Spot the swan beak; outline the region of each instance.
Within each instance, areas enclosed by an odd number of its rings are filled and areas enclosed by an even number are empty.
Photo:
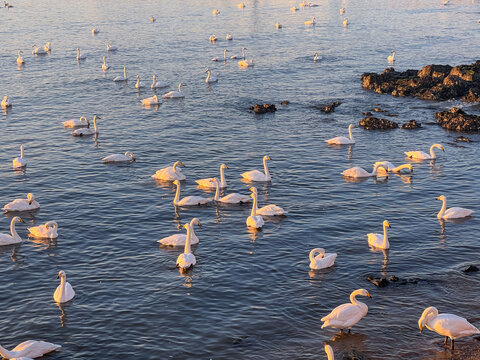
[[[23,219],[19,218],[19,220],[21,223],[25,223],[25,221]]]
[[[441,150],[444,152],[445,152],[444,148],[442,146]]]
[[[367,296],[370,298],[372,298],[372,297],[369,292],[367,292]]]
[[[202,226],[201,222],[199,220],[197,225],[199,226]]]
[[[225,167],[226,169],[230,169],[229,168],[226,164]]]
[[[437,197],[436,200],[441,200],[440,197]]]
[[[389,226],[387,227],[392,228],[390,224],[387,225]]]
[[[33,201],[34,200],[30,200],[29,203],[29,205],[31,205]]]
[[[422,333],[423,329],[423,327],[420,327],[420,331],[418,332]]]
[[[61,278],[60,277],[60,275],[57,275],[57,279]]]

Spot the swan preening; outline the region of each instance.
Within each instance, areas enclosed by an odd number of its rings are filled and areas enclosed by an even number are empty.
[[[195,180],[197,184],[201,187],[210,188],[214,188],[217,186],[211,181],[215,178],[205,178],[207,179],[203,179]],[[220,182],[219,187],[222,188],[226,188],[227,184],[224,173],[225,169],[228,169],[228,166],[225,164],[221,164],[220,167]]]
[[[54,239],[58,237],[58,226],[57,222],[53,221],[49,221],[42,225],[37,226],[28,228],[29,232],[29,236],[37,238]]]
[[[349,138],[342,136],[340,136],[326,140],[327,144],[332,145],[332,144],[339,145],[355,144],[355,141],[352,134],[352,128],[356,128],[356,124],[351,124],[348,126]]]
[[[342,175],[346,177],[357,178],[362,178],[374,176],[378,176],[377,175],[378,168],[383,167],[388,173],[388,168],[383,164],[376,164],[373,168],[373,169],[372,173],[367,172],[367,171],[360,167],[353,167],[346,170],[342,172]]]
[[[359,295],[364,296],[371,297],[368,291],[364,289],[357,289],[351,293],[350,298],[351,303],[346,303],[341,305],[337,307],[329,314],[321,319],[324,323],[320,328],[329,327],[340,329],[343,331],[343,329],[349,329],[349,333],[353,326],[357,323],[367,314],[368,310],[367,305],[357,300],[355,297]]]
[[[325,253],[325,250],[322,248],[314,248],[309,252],[310,265],[309,265],[311,269],[316,270],[327,268],[333,266],[338,253]]]
[[[390,248],[390,245],[388,239],[387,228],[392,228],[387,220],[383,220],[383,234],[371,233],[368,234],[368,244],[372,247],[374,247],[380,249],[385,249],[385,250]]]
[[[112,154],[102,159],[104,163],[117,163],[128,162],[132,162],[136,161],[136,157],[135,156],[132,152],[128,151],[123,154]]]
[[[442,205],[441,209],[437,215],[438,220],[439,219],[446,219],[444,220],[462,218],[470,216],[473,212],[472,210],[464,208],[458,207],[454,207],[447,209],[446,208],[447,204],[447,200],[446,196],[442,195],[437,198],[437,200],[442,200]]]
[[[1,102],[2,109],[3,108],[7,108],[12,106],[12,105],[9,101],[7,96],[4,96]]]
[[[152,105],[156,105],[160,104],[161,101],[158,99],[157,95],[153,95],[155,96],[147,98],[141,100],[141,104],[147,106]]]
[[[177,161],[171,166],[157,170],[155,174],[151,177],[157,180],[166,181],[185,180],[186,176],[182,173],[182,169],[179,167],[183,167],[185,166],[181,161]]]
[[[61,348],[61,346],[52,343],[41,341],[32,340],[28,340],[23,342],[16,346],[13,350],[9,351],[4,348],[0,345],[0,354],[3,358],[10,359],[19,359],[27,360],[43,356],[43,355]]]
[[[24,222],[20,217],[16,216],[12,218],[10,226],[10,234],[0,234],[0,246],[20,243],[23,241],[22,240],[16,231],[15,225],[20,222],[24,223]]]
[[[214,197],[214,201],[217,201],[223,203],[236,204],[249,202],[252,198],[248,195],[244,195],[236,193],[231,193],[225,196],[221,197],[219,195],[220,189],[219,182],[217,178],[214,178],[209,181],[214,184],[216,188],[215,196]]]
[[[153,78],[152,83],[150,87],[153,89],[162,88],[166,87],[170,85],[170,83],[166,81],[157,81],[156,79],[156,75],[153,75]]]
[[[399,166],[395,167],[391,162],[385,161],[374,162],[373,166],[378,165],[376,164],[384,165],[384,167],[378,167],[377,169],[377,173],[380,174],[387,174],[390,172],[398,173],[402,173],[402,170],[407,170],[411,173],[413,172],[413,168],[411,164],[403,164]],[[389,171],[385,171],[385,167],[386,167]]]
[[[189,223],[187,223],[183,226],[186,228],[187,232],[185,243],[184,253],[180,254],[177,259],[176,264],[176,266],[180,268],[182,270],[187,270],[192,267],[196,264],[196,259],[194,255],[191,251],[191,238],[192,228]]]
[[[207,77],[205,80],[205,81],[207,84],[212,83],[218,82],[218,78],[214,77],[216,76],[211,75],[211,71],[208,69],[206,69]]]
[[[181,189],[181,185],[178,179],[172,182],[177,186],[175,197],[172,203],[176,206],[192,206],[208,204],[211,200],[211,199],[206,198],[198,196],[187,196],[181,199],[180,200]]]
[[[184,98],[185,96],[181,90],[181,87],[187,85],[183,83],[179,83],[178,87],[178,91],[171,91],[163,95],[163,98]]]
[[[67,128],[83,127],[87,127],[89,126],[89,122],[87,118],[84,116],[82,116],[78,119],[72,119],[62,122],[63,126]]]
[[[13,212],[30,211],[35,210],[40,208],[40,204],[36,201],[34,196],[32,193],[28,193],[26,199],[16,199],[9,203],[5,205],[2,209],[6,212]]]
[[[113,79],[114,82],[118,82],[127,81],[126,65],[125,67],[124,65],[123,70],[123,76],[118,76]]]
[[[184,246],[186,242],[187,235],[182,233],[178,233],[180,234],[175,234],[161,239],[157,241],[159,243],[165,246]],[[196,235],[194,229],[194,225],[195,225],[201,226],[200,220],[197,218],[193,218],[190,223],[191,237],[191,239],[190,244],[193,245],[199,243],[199,239]]]
[[[442,145],[440,144],[433,144],[430,148],[430,155],[429,155],[422,151],[413,151],[405,152],[408,158],[420,160],[431,160],[436,159],[436,155],[435,154],[434,149],[437,148],[443,151],[445,151]]]
[[[96,120],[101,118],[98,116],[94,116],[93,119],[93,123],[94,127],[92,130],[90,127],[90,123],[89,123],[87,128],[83,128],[77,129],[72,132],[72,135],[76,137],[87,136],[93,135],[98,133],[98,129],[97,127]]]
[[[323,57],[319,56],[317,52],[314,52],[313,61],[316,62],[319,60],[323,59],[321,58]]]
[[[473,335],[480,334],[480,330],[475,327],[464,318],[451,314],[439,314],[437,309],[434,307],[428,307],[423,312],[418,322],[418,325],[421,333],[424,327],[445,337],[445,346],[449,337],[451,340],[451,349],[454,350],[454,342],[456,339]]]
[[[24,157],[24,152],[23,145],[21,145],[20,148],[20,157],[17,157],[12,160],[12,165],[14,169],[19,169],[23,168],[27,166],[27,161]]]
[[[144,87],[145,87],[144,83],[140,81],[140,78],[138,74],[136,77],[136,82],[135,87],[136,89],[140,89]]]
[[[57,287],[53,297],[54,297],[55,302],[60,303],[62,303],[70,301],[75,296],[75,292],[70,284],[66,280],[66,275],[64,271],[60,271],[57,278],[59,278],[61,282],[59,286]]]
[[[257,208],[257,196],[258,196],[256,192],[252,192],[250,195],[253,199],[251,214],[247,219],[246,221],[247,227],[249,227],[255,229],[260,229],[262,228],[264,224],[264,220],[262,216],[257,214],[256,212]]]
[[[304,22],[305,25],[312,25],[312,26],[316,24],[316,19],[314,16],[312,19]]]
[[[264,173],[258,170],[254,170],[242,173],[241,175],[244,179],[248,181],[263,182],[267,182],[271,181],[271,176],[270,176],[267,164],[267,160],[271,160],[271,158],[267,155],[266,154],[263,158]]]
[[[17,52],[17,56],[18,56],[16,61],[18,65],[23,65],[24,63],[24,61],[21,55],[24,52],[20,50],[20,51]]]
[[[105,71],[109,69],[110,67],[106,62],[106,58],[107,57],[103,56],[103,60],[102,69],[103,70]]]
[[[396,55],[395,51],[392,51],[392,54],[387,57],[388,64],[389,63],[394,63],[395,61],[395,53]]]
[[[261,208],[260,209],[256,208],[256,214],[263,216],[283,216],[287,214],[287,212],[282,208],[278,206],[273,204],[269,204]],[[258,192],[256,187],[252,187],[248,189],[257,195],[258,195]]]
[[[85,54],[81,54],[80,51],[80,49],[78,48],[76,48],[77,54],[76,58],[78,62],[79,61],[84,60],[86,59],[86,55]]]

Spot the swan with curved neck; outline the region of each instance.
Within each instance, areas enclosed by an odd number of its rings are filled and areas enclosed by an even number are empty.
[[[64,271],[62,271],[64,270],[60,271],[57,278],[61,279],[60,280],[60,285],[57,287],[53,297],[54,297],[55,302],[60,303],[62,303],[70,301],[75,296],[75,292],[70,284],[66,280],[66,275]]]
[[[374,247],[380,249],[385,249],[385,250],[390,248],[390,245],[388,239],[387,228],[392,228],[387,220],[383,220],[383,235],[374,233],[370,233],[366,236],[368,236],[368,244],[372,247]]]
[[[175,234],[161,239],[157,241],[159,243],[165,246],[184,246],[186,242],[186,234],[181,233],[183,234]],[[191,238],[191,242],[189,242],[193,245],[199,243],[199,239],[196,235],[194,229],[194,225],[202,226],[199,219],[195,217],[190,222]]]
[[[446,196],[442,195],[437,198],[437,200],[442,200],[442,205],[441,209],[437,215],[438,220],[439,219],[455,219],[462,218],[470,216],[473,212],[472,210],[464,208],[458,207],[454,207],[447,209],[446,210],[447,204],[447,200]]]
[[[57,222],[53,221],[49,221],[42,225],[37,226],[28,228],[29,232],[29,236],[37,238],[47,238],[54,239],[58,237],[58,226]]]
[[[71,133],[73,134],[71,135],[78,137],[84,136],[88,136],[98,134],[98,130],[96,120],[99,119],[100,119],[100,117],[95,115],[93,118],[93,123],[94,127],[93,131],[90,127],[90,123],[88,123],[88,127],[87,128],[83,128],[77,129]]]
[[[255,229],[259,229],[263,227],[264,224],[264,220],[262,216],[257,214],[256,212],[257,208],[257,193],[253,192],[252,191],[251,197],[253,198],[253,202],[252,206],[251,215],[247,218],[246,222],[247,226]]]
[[[144,87],[145,87],[144,83],[140,81],[140,78],[138,74],[136,77],[136,82],[135,87],[136,89],[140,89]]]
[[[429,155],[422,151],[415,151],[405,152],[408,158],[412,159],[423,160],[431,160],[436,159],[436,155],[434,151],[435,147],[443,151],[445,151],[442,145],[440,144],[433,144],[430,148],[430,155]]]
[[[63,126],[67,128],[83,127],[87,127],[89,124],[89,122],[85,116],[82,116],[78,119],[72,119],[62,122]]]
[[[317,52],[314,52],[314,54],[313,61],[316,62],[319,60],[319,57]]]
[[[4,96],[1,102],[2,109],[3,108],[7,108],[13,105],[9,102],[9,101],[7,96]]]
[[[47,52],[43,50],[44,49],[38,47],[37,45],[33,45],[34,51],[33,49],[32,54],[37,55],[43,55],[47,54]]]
[[[16,199],[11,202],[7,204],[1,209],[5,211],[5,212],[26,211],[36,210],[36,209],[40,208],[40,204],[36,201],[34,196],[32,193],[28,193],[26,199]]]
[[[348,26],[348,18],[344,18],[343,22],[343,26],[345,27]]]
[[[210,199],[198,196],[188,196],[181,199],[180,200],[181,188],[180,181],[176,180],[173,182],[177,187],[175,197],[172,203],[176,206],[190,206],[203,205],[208,203],[212,200]]]
[[[407,170],[411,173],[413,172],[413,168],[411,164],[403,164],[399,166],[395,167],[391,162],[385,161],[378,161],[380,162],[375,162],[373,166],[377,165],[378,164],[382,164],[386,166],[388,170],[388,172],[401,173],[402,173],[402,170]],[[378,175],[383,174],[388,174],[382,166],[377,169]]]
[[[394,63],[395,61],[395,56],[396,52],[394,51],[392,51],[392,55],[389,55],[387,58],[388,63]]]
[[[315,25],[316,23],[316,18],[314,17],[313,16],[312,20],[306,21],[303,23],[306,25]]]
[[[208,69],[206,69],[207,77],[205,81],[208,85],[208,83],[213,83],[218,81],[218,79],[216,77],[211,75],[211,71]]]
[[[166,87],[170,85],[170,83],[166,81],[157,81],[156,79],[156,75],[153,75],[153,78],[152,83],[150,87],[153,89],[162,88]]]
[[[241,175],[245,180],[250,181],[263,182],[267,182],[271,181],[271,178],[267,164],[267,160],[271,160],[271,158],[267,155],[266,154],[263,158],[264,173],[258,170],[254,170],[242,173]]]
[[[126,66],[124,66],[123,69],[123,76],[118,76],[113,79],[114,82],[118,82],[127,81],[127,77]]]
[[[102,159],[104,163],[118,163],[133,162],[137,161],[135,156],[132,152],[128,151],[123,154],[112,154]]]
[[[219,182],[217,178],[214,178],[209,181],[214,184],[216,188],[215,196],[214,197],[214,201],[222,202],[223,203],[236,204],[250,202],[251,198],[249,195],[244,195],[236,193],[231,193],[227,195],[220,198],[219,193],[220,193],[220,189]]]
[[[480,334],[480,330],[474,326],[464,318],[453,314],[439,314],[437,309],[434,307],[427,307],[424,311],[418,321],[418,325],[421,333],[424,327],[445,337],[444,345],[446,345],[449,337],[451,340],[451,349],[454,350],[454,342],[456,339],[473,335]]]
[[[204,179],[195,180],[195,182],[201,187],[210,188],[214,188],[217,186],[213,183],[213,179],[216,179],[214,178],[206,178]],[[225,164],[221,164],[220,167],[220,182],[219,187],[223,189],[227,187],[227,184],[224,172],[229,167]]]
[[[86,55],[83,54],[83,56],[80,52],[80,50],[81,49],[77,48],[76,47],[77,55],[76,57],[77,61],[84,60],[86,59]]]
[[[283,216],[287,214],[287,212],[282,208],[274,204],[270,204],[260,208],[261,209],[256,208],[256,214],[264,216]],[[248,189],[254,193],[258,196],[258,191],[256,187],[252,187]]]
[[[32,340],[28,340],[23,342],[16,346],[13,350],[9,351],[1,346],[0,347],[0,356],[7,359],[22,359],[26,360],[43,356],[43,355],[61,348],[61,346],[52,343],[41,341]]]
[[[0,234],[0,246],[4,245],[8,245],[20,243],[23,241],[16,231],[16,224],[20,222],[24,224],[24,222],[20,217],[16,216],[12,218],[10,226],[10,234]]]
[[[117,51],[117,47],[116,46],[112,46],[110,42],[108,42],[107,45],[107,51],[111,52],[116,51]]]
[[[187,85],[183,83],[179,83],[178,87],[178,91],[171,91],[163,95],[163,98],[183,98],[186,96],[182,93],[181,89],[183,85],[184,86]]]
[[[327,360],[335,360],[333,349],[330,345],[326,344],[324,350],[325,348],[325,351],[327,355]]]
[[[103,56],[103,60],[102,69],[104,71],[108,70],[110,67],[106,62],[106,58],[107,57]]]
[[[388,172],[388,168],[383,164],[378,164],[373,167],[373,171],[370,173],[360,167],[353,167],[342,172],[343,177],[359,178],[363,178],[368,177],[377,176],[377,174],[378,168],[382,167],[384,168],[386,172]]]
[[[14,169],[19,169],[23,168],[27,166],[27,161],[24,157],[24,152],[23,145],[21,145],[20,148],[20,157],[17,157],[12,160],[12,165]]]
[[[191,224],[186,223],[183,228],[186,228],[187,232],[184,250],[184,253],[180,254],[177,259],[176,264],[176,266],[180,268],[182,270],[186,270],[192,267],[196,264],[196,259],[194,255],[191,251],[191,235],[192,229],[190,225]]]
[[[335,144],[333,145],[338,145],[355,144],[355,141],[352,134],[352,128],[356,128],[356,124],[351,124],[348,126],[349,138],[342,136],[340,136],[326,140],[326,143],[330,145]]]
[[[316,270],[327,268],[333,266],[338,253],[325,253],[325,250],[322,248],[314,248],[309,252],[310,265],[309,265],[311,269]]]
[[[141,104],[145,106],[153,105],[157,105],[161,103],[160,102],[156,94],[152,97],[146,98],[141,100]]]
[[[23,53],[20,49],[17,53],[17,57],[18,56],[16,61],[18,65],[23,65],[24,63],[24,61],[21,55]]]
[[[350,298],[350,303],[346,303],[337,307],[329,314],[321,319],[322,322],[324,322],[321,328],[328,327],[337,328],[342,330],[348,328],[350,333],[351,328],[363,318],[368,312],[368,306],[361,302],[356,299],[357,295],[371,297],[368,291],[364,289],[357,289],[351,293]]]
[[[155,174],[151,177],[157,180],[165,181],[184,180],[186,179],[186,176],[182,173],[182,169],[179,167],[183,167],[185,166],[182,161],[177,161],[171,166],[157,170]]]

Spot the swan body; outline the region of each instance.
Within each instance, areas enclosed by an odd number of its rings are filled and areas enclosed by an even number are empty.
[[[152,23],[156,21],[156,20],[152,15],[150,18],[150,22],[152,22]]]
[[[252,198],[248,195],[244,195],[236,193],[231,193],[225,196],[221,197],[219,196],[220,188],[219,183],[217,178],[212,178],[211,181],[215,185],[216,189],[214,200],[215,201],[223,203],[236,204],[250,202]]]
[[[216,36],[217,35],[213,34],[209,36],[209,41],[212,42],[216,42],[217,40]]]
[[[17,53],[17,57],[18,56],[16,61],[18,65],[23,65],[24,63],[24,61],[21,55],[23,53],[22,51],[18,51]]]
[[[62,122],[63,126],[67,128],[84,127],[85,127],[89,126],[89,122],[87,118],[84,116],[82,116],[78,119],[72,119]]]
[[[33,48],[32,54],[37,55],[46,55],[47,53],[44,49],[40,48],[36,45],[33,45],[34,50]]]
[[[8,359],[31,358],[30,359],[39,357],[43,356],[43,355],[61,348],[61,346],[52,343],[41,341],[32,340],[28,340],[17,345],[13,350],[9,351],[4,348],[0,346],[0,355],[5,358]]]
[[[107,57],[103,56],[103,60],[102,69],[103,70],[105,71],[109,69],[110,67],[106,62],[106,58]]]
[[[187,235],[185,234],[175,234],[161,239],[157,241],[159,243],[165,246],[184,246],[186,242]],[[197,218],[193,218],[190,223],[191,235],[191,245],[193,245],[199,243],[199,239],[196,235],[194,231],[194,225],[202,226],[201,225],[200,220]]]
[[[75,292],[70,284],[66,280],[66,275],[64,271],[60,271],[57,278],[60,278],[61,283],[60,284],[56,289],[54,293],[54,298],[55,302],[60,303],[68,302],[68,301],[72,300],[75,295]]]
[[[211,71],[208,69],[206,70],[207,74],[207,79],[206,77],[205,81],[207,84],[212,83],[218,82],[218,78],[214,77],[216,76],[211,75]]]
[[[254,170],[242,173],[241,175],[244,179],[248,181],[263,182],[267,182],[271,181],[271,178],[266,161],[272,159],[267,155],[263,157],[263,160],[264,172],[262,172],[258,170]]]
[[[184,164],[180,161],[178,161],[173,164],[173,166],[167,167],[156,171],[156,173],[151,177],[158,180],[166,181],[185,180],[186,176],[182,173],[182,171],[180,167],[184,167]]]
[[[177,187],[176,194],[173,203],[176,206],[192,206],[208,204],[211,200],[211,199],[206,198],[198,196],[188,196],[181,199],[180,200],[181,187],[180,183],[177,179],[173,182]]]
[[[214,14],[215,16],[220,14],[220,11],[218,9],[214,9],[212,12],[213,16]]]
[[[45,52],[51,52],[51,43],[49,42],[47,42],[44,46],[43,48]]]
[[[96,34],[99,33],[99,30],[95,28],[92,28],[91,32],[93,36],[94,35]]]
[[[226,53],[230,51],[228,49],[224,49],[223,56],[224,62],[228,61],[227,60]],[[218,57],[214,57],[213,59],[212,57],[212,61],[216,62],[220,60],[219,59]]]
[[[322,248],[315,248],[310,251],[309,255],[310,263],[310,269],[317,270],[327,268],[333,266],[338,253],[325,253],[325,250]]]
[[[355,144],[355,141],[352,134],[352,128],[356,128],[355,124],[350,124],[348,128],[349,134],[349,138],[342,136],[340,136],[326,140],[327,144],[332,145],[348,145]]]
[[[443,151],[445,151],[442,145],[440,144],[433,144],[430,148],[430,155],[422,151],[415,151],[405,152],[408,158],[420,160],[431,160],[436,159],[436,155],[435,154],[434,149],[437,148]]]
[[[392,54],[387,57],[388,64],[389,63],[394,63],[395,61],[395,53],[396,55],[395,51],[392,51]]]
[[[344,14],[346,10],[345,8],[341,8],[340,10],[340,14]]]
[[[107,51],[109,52],[113,52],[118,50],[116,46],[112,46],[111,43],[107,43],[106,48]]]
[[[236,5],[238,6],[236,7],[241,8],[245,8],[246,4],[243,2],[240,3]]]
[[[254,65],[253,59],[249,60],[248,60],[244,59],[246,60],[241,60],[238,62],[238,66],[241,67],[253,67]]]
[[[7,108],[12,106],[12,105],[9,101],[7,96],[4,96],[4,97],[1,102],[1,107],[3,108]]]
[[[439,334],[440,335],[445,336],[445,344],[446,346],[448,336],[451,340],[451,349],[454,350],[454,340],[460,338],[478,334],[480,334],[480,330],[467,321],[465,318],[452,314],[439,314],[437,309],[434,307],[429,307],[424,310],[418,322],[420,331],[421,333],[424,327]]]
[[[217,178],[205,178],[207,179],[203,179],[195,180],[195,181],[200,187],[211,188],[216,188],[216,184],[212,181]],[[225,188],[227,187],[227,183],[225,178],[224,171],[224,170],[229,168],[226,164],[221,164],[220,169],[220,182],[219,187],[221,188]]]
[[[27,161],[24,157],[24,153],[23,146],[22,144],[20,147],[20,153],[21,153],[20,157],[13,158],[12,165],[14,169],[19,169],[23,168],[27,166]]]
[[[37,238],[47,238],[54,239],[58,237],[58,224],[54,221],[50,221],[46,223],[35,227],[31,227],[27,229],[30,231],[29,236]]]
[[[276,25],[276,29],[281,29],[283,27],[282,24],[281,24],[277,22]]]
[[[305,21],[304,23],[305,25],[314,26],[316,24],[316,20],[314,16],[312,19],[312,20]]]
[[[287,212],[282,208],[278,206],[273,204],[269,204],[261,208],[260,209],[256,208],[256,214],[263,216],[283,216],[287,214]],[[248,189],[257,195],[258,195],[258,192],[256,187],[252,187]]]
[[[377,164],[377,165],[373,167],[373,172],[371,173],[367,172],[367,171],[360,167],[353,167],[342,172],[342,175],[346,177],[358,178],[362,178],[374,176],[377,176],[377,171],[379,167],[383,167],[388,173],[388,168],[383,164]]]
[[[231,34],[227,33],[226,36],[226,40],[228,41],[233,40],[233,36]]]
[[[113,154],[106,157],[102,159],[104,163],[111,163],[128,162],[132,162],[136,161],[136,158],[134,154],[128,151],[123,154]]]
[[[114,82],[118,82],[127,81],[127,77],[126,68],[124,65],[123,70],[123,76],[118,76],[113,79]]]
[[[156,94],[152,97],[146,98],[141,100],[141,104],[144,105],[156,105],[160,104],[160,102]]]
[[[242,48],[242,53],[241,57],[240,55],[233,55],[229,58],[232,59],[245,59],[245,55],[247,48]]]
[[[24,223],[24,222],[20,217],[16,216],[12,218],[10,228],[10,234],[0,234],[0,246],[20,243],[23,241],[22,240],[18,234],[17,234],[15,226],[18,222],[20,222]]]
[[[80,51],[80,49],[78,48],[76,48],[77,54],[76,58],[78,62],[79,61],[84,60],[86,59],[86,55],[85,54],[81,54]]]
[[[170,85],[170,83],[166,81],[157,81],[155,75],[153,75],[153,79],[152,83],[150,87],[153,89],[162,88],[166,87]]]
[[[187,232],[185,243],[184,253],[183,253],[179,255],[176,262],[176,266],[180,268],[182,270],[186,270],[192,267],[196,264],[196,259],[194,255],[191,251],[191,235],[192,229],[189,223],[187,223],[183,226],[186,228]]]
[[[321,58],[323,57],[319,56],[317,52],[315,52],[313,57],[313,61],[316,62],[319,60],[323,59]]]
[[[101,117],[95,116],[93,118],[94,129],[92,130],[89,126],[89,124],[87,128],[81,128],[77,129],[72,132],[72,135],[76,137],[89,136],[93,135],[98,133],[98,127],[97,129],[96,119],[98,119]]]
[[[300,9],[298,8],[294,6],[293,6],[290,10],[294,12],[298,10]]]
[[[348,26],[348,18],[344,18],[343,23],[344,27]]]
[[[181,88],[181,87],[185,85],[184,83],[180,83],[178,87],[178,91],[171,91],[163,95],[163,98],[183,98],[186,96],[182,93]]]
[[[324,348],[327,355],[327,360],[335,360],[333,348],[329,345],[327,343]]]
[[[447,204],[447,200],[445,196],[443,195],[442,195],[437,198],[437,200],[441,200],[443,202],[442,207],[438,214],[437,213],[437,218],[442,219],[455,219],[462,218],[470,216],[473,212],[472,210],[464,208],[457,207],[453,207],[448,209],[446,209]]]
[[[331,313],[321,319],[324,322],[321,328],[328,327],[343,329],[350,329],[367,314],[368,310],[367,305],[355,299],[359,295],[364,296],[371,297],[368,291],[364,289],[357,289],[351,293],[350,298],[351,303],[346,303],[339,306],[333,309]]]
[[[392,228],[387,220],[383,220],[383,234],[370,233],[366,236],[368,236],[368,242],[369,246],[374,247],[380,249],[385,249],[385,250],[390,248],[390,245],[388,240],[387,227]]]
[[[137,75],[136,80],[135,88],[137,89],[141,89],[141,88],[145,87],[144,83],[140,81],[139,75]]]
[[[40,204],[36,201],[34,196],[32,193],[28,193],[26,199],[16,199],[9,203],[5,205],[2,209],[6,212],[11,212],[30,211],[35,210],[40,208]]]
[[[253,198],[253,202],[251,214],[247,219],[246,221],[247,227],[258,229],[262,228],[264,224],[264,220],[262,216],[256,214],[257,206],[257,193],[253,192],[249,196]]]
[[[379,162],[375,162],[373,166],[374,166],[378,164],[383,164],[388,170],[388,172],[401,173],[402,171],[403,170],[408,169],[411,174],[413,172],[413,168],[411,164],[403,164],[399,166],[395,167],[391,162],[385,161],[381,161]],[[380,174],[387,174],[384,167],[378,167],[377,169],[377,173]]]

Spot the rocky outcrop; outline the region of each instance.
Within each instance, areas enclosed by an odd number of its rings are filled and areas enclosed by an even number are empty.
[[[380,119],[372,116],[368,116],[363,119],[359,121],[359,125],[363,127],[366,130],[384,130],[398,128],[398,124],[395,122],[385,119]]]
[[[476,132],[480,131],[480,116],[468,114],[459,108],[454,107],[447,111],[437,112],[434,115],[439,125],[448,130],[458,131],[465,132]]]
[[[413,284],[417,284],[419,280],[415,279],[399,279],[396,275],[392,275],[387,278],[386,276],[382,276],[378,277],[374,275],[369,275],[365,277],[365,279],[373,284],[378,287],[384,287],[392,283],[395,283],[401,285]]]
[[[414,120],[409,120],[408,122],[402,125],[402,129],[407,129],[409,130],[414,129],[421,128],[421,123],[419,123]]]
[[[321,106],[320,110],[326,113],[330,113],[334,111],[337,106],[341,105],[341,102],[332,102],[332,103],[325,105]]]
[[[264,114],[268,112],[274,112],[277,110],[275,105],[273,104],[256,104],[252,107],[250,107],[250,110],[252,110],[257,114]]]

